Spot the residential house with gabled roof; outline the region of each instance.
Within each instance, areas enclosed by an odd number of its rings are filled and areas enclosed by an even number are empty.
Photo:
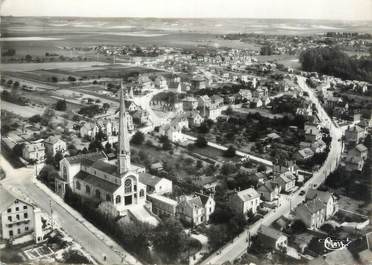
[[[198,113],[200,112],[194,111],[192,112],[190,112],[187,117],[189,124],[190,127],[199,127],[204,120],[204,118]]]
[[[171,216],[175,217],[176,215],[176,211],[178,203],[177,201],[159,194],[153,193],[147,195],[147,199],[152,203],[152,211],[158,216],[165,216],[169,217]]]
[[[168,83],[168,90],[169,90],[173,91],[177,93],[181,93],[182,91],[182,87],[181,82],[173,81],[172,81]]]
[[[271,227],[263,225],[261,225],[258,231],[257,235],[257,239],[260,245],[261,246],[268,249],[275,250],[282,250],[287,248],[288,242],[288,238],[286,235],[279,231]]]
[[[183,195],[178,198],[177,212],[177,216],[182,220],[194,226],[200,225],[200,224],[208,222],[210,215],[214,212],[215,204],[214,199],[210,196],[198,193],[188,196],[187,195]]]
[[[51,136],[44,140],[44,143],[47,156],[48,154],[50,157],[54,157],[55,156],[57,152],[61,152],[63,155],[67,149],[66,142],[65,142],[61,139],[59,137],[53,136]]]
[[[139,178],[140,182],[146,185],[148,194],[159,194],[172,193],[172,181],[168,179],[155,176],[151,175],[147,173],[144,172],[139,174]]]
[[[347,157],[362,158],[360,159],[366,160],[368,156],[368,149],[365,145],[361,144],[358,144],[352,149],[348,152]]]
[[[203,95],[198,97],[198,107],[201,108],[210,107],[212,103],[211,98],[207,95]]]
[[[348,156],[344,159],[345,169],[348,171],[359,171],[361,172],[363,170],[365,162],[365,160],[360,157],[356,156]]]
[[[41,210],[34,205],[30,203],[20,199],[12,194],[6,190],[0,184],[0,238],[6,240],[12,240],[23,236],[30,235],[33,240],[38,243],[44,240],[44,235],[42,227],[43,225],[41,216],[42,216]]]
[[[307,160],[313,157],[314,155],[314,153],[311,148],[307,147],[299,150],[298,150],[296,154],[295,155],[296,159],[302,161]]]
[[[272,202],[274,200],[278,199],[280,195],[281,188],[278,183],[277,183],[270,180],[268,181],[267,181],[258,187],[257,191],[261,196],[262,199],[266,201]]]
[[[314,199],[309,201],[308,201],[300,205],[295,209],[295,213],[298,218],[310,229],[317,229],[324,223],[325,219],[325,207],[323,202],[319,199]]]
[[[327,147],[326,143],[321,139],[320,139],[310,144],[310,147],[314,153],[321,153],[325,151]]]
[[[36,161],[41,162],[45,160],[45,148],[44,144],[43,139],[39,139],[39,140],[27,142],[25,142],[22,151],[22,156],[25,160],[30,161]]]
[[[315,126],[307,126],[305,129],[305,140],[308,142],[312,143],[316,141],[321,140],[322,136],[319,129]]]
[[[308,201],[318,199],[322,202],[323,202],[325,209],[325,219],[327,220],[330,218],[337,212],[338,208],[336,197],[331,193],[327,191],[322,191],[313,189],[309,189],[306,195],[306,200]]]
[[[229,204],[232,210],[233,209],[236,213],[240,214],[247,215],[248,212],[256,213],[259,206],[261,202],[260,198],[260,194],[254,189],[252,188],[248,188],[248,189],[240,191],[235,192],[229,196]]]
[[[296,178],[292,172],[287,171],[287,172],[282,173],[277,177],[275,177],[274,182],[278,184],[281,188],[281,191],[288,192],[289,192],[293,191],[296,186],[295,187]]]

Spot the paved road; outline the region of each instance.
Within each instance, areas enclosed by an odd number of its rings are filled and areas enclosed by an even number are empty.
[[[7,177],[0,182],[5,188],[15,193],[18,193],[23,198],[29,199],[40,207],[44,211],[50,215],[50,204],[52,205],[53,211],[53,218],[58,225],[77,242],[97,261],[102,264],[123,264],[122,257],[125,256],[124,262],[128,264],[141,264],[114,242],[107,237],[107,235],[105,238],[101,231],[93,227],[83,218],[66,210],[67,208],[61,206],[63,202],[60,201],[56,195],[46,193],[43,189],[39,188],[33,181],[33,177],[35,172],[35,168],[26,168],[14,169],[7,160],[0,156],[0,165],[4,170]],[[105,254],[107,258],[106,261],[102,260]]]
[[[332,139],[329,155],[321,168],[316,172],[314,172],[313,177],[305,183],[302,187],[292,194],[283,199],[280,206],[266,215],[239,235],[234,241],[229,243],[214,253],[200,264],[206,265],[209,264],[222,264],[228,261],[232,261],[241,256],[246,250],[248,246],[248,239],[250,236],[255,235],[262,224],[269,225],[281,216],[287,214],[305,200],[305,195],[299,195],[302,190],[307,190],[311,188],[318,187],[326,178],[331,172],[337,168],[342,152],[342,145],[341,138],[343,133],[341,129],[335,126],[331,119],[322,107],[318,99],[312,90],[306,85],[305,78],[298,76],[298,84],[301,89],[309,93],[309,98],[315,105],[318,111],[318,116],[323,126],[329,128]]]

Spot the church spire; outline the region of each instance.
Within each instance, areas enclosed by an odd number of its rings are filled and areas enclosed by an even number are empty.
[[[118,162],[118,174],[121,175],[127,172],[130,168],[130,152],[129,137],[127,119],[125,107],[125,99],[123,85],[121,82],[120,93],[120,101],[119,124],[119,139]]]

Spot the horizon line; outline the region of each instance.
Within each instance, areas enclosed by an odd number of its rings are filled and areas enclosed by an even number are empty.
[[[368,22],[372,21],[372,19],[347,19],[318,18],[294,18],[270,17],[272,18],[264,17],[169,17],[163,16],[165,17],[139,16],[122,16],[124,17],[116,16],[80,16],[72,15],[74,16],[62,15],[0,15],[0,17],[14,17],[19,18],[26,17],[42,17],[46,18],[48,17],[53,18],[51,17],[66,18],[110,18],[114,19],[121,18],[147,19],[238,19],[251,19],[280,20],[305,20],[332,21],[336,21],[341,22],[339,21],[352,22]]]

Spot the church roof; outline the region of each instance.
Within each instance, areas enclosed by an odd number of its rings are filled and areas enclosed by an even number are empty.
[[[86,165],[90,165],[94,163],[96,161],[100,159],[105,159],[106,157],[106,156],[103,152],[99,151],[101,152],[96,152],[84,154],[80,154],[75,156],[67,157],[64,158],[71,164],[79,163],[83,163]]]
[[[88,184],[89,184],[94,187],[98,187],[98,188],[103,190],[109,193],[112,193],[116,191],[119,187],[119,185],[118,185],[102,179],[96,176],[95,176],[83,171],[80,171],[75,177],[76,180],[79,180]]]
[[[115,175],[117,171],[117,166],[106,162],[101,160],[98,160],[92,164],[91,167],[98,170],[106,173],[110,175]]]

